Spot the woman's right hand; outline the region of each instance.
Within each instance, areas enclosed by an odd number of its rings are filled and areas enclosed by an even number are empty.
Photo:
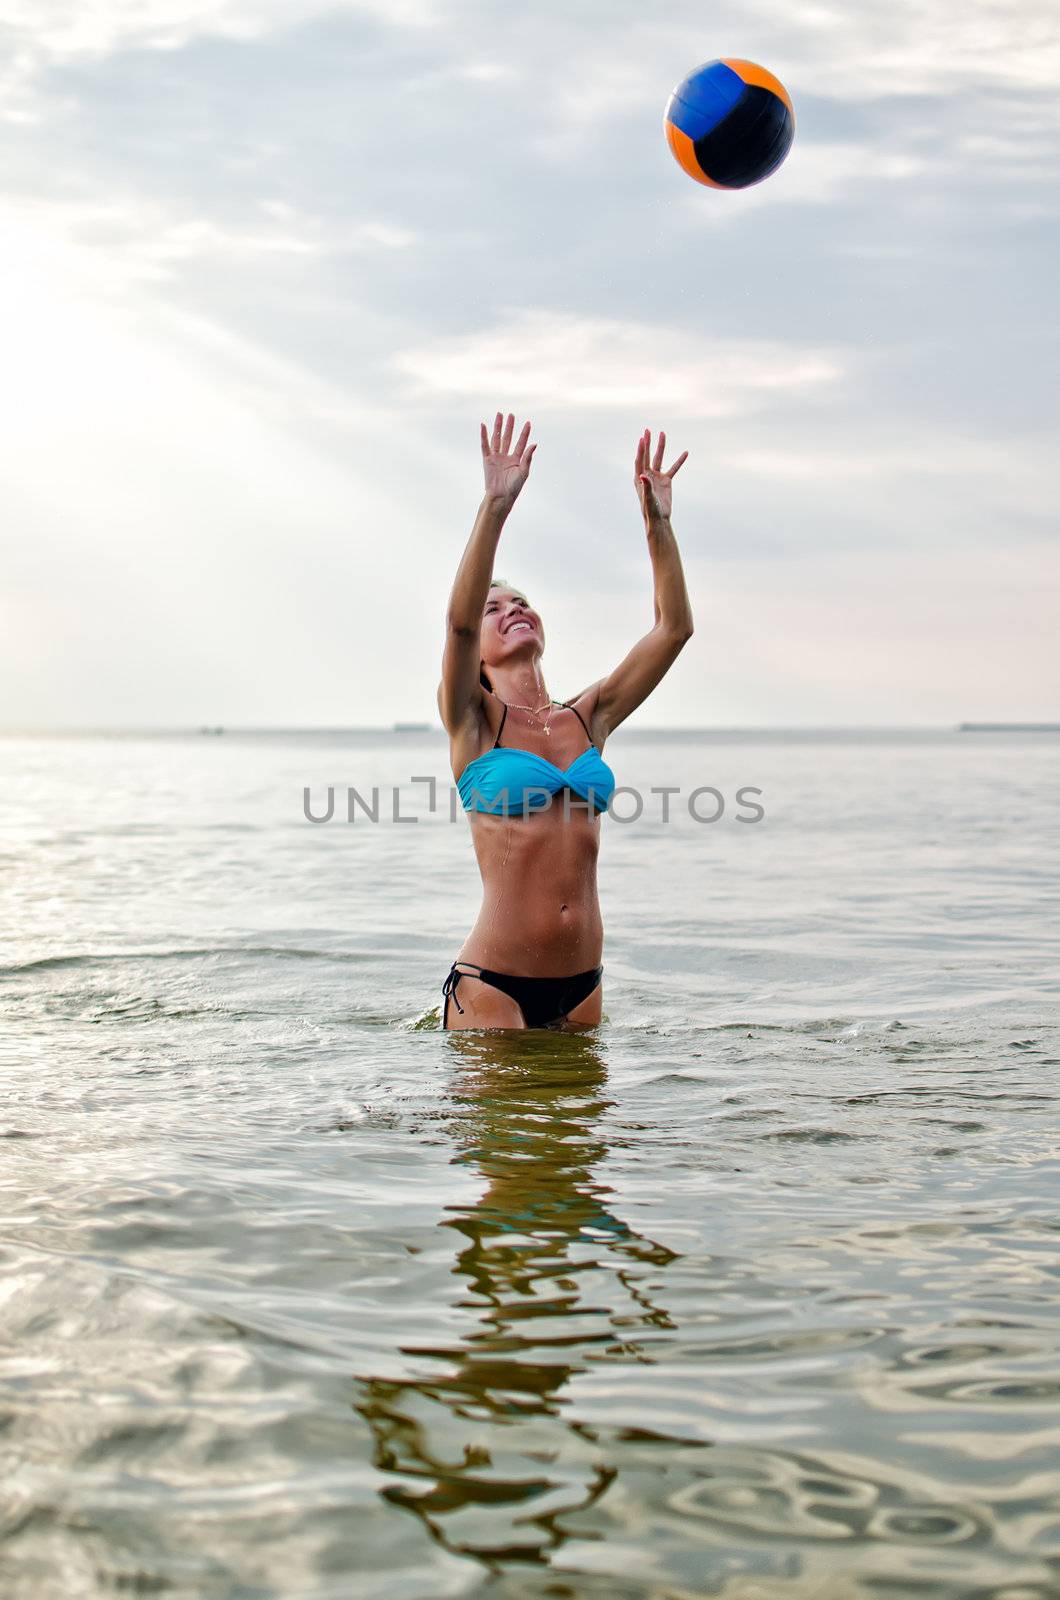
[[[528,444],[532,424],[525,422],[513,450],[511,445],[514,428],[514,416],[510,413],[504,421],[498,412],[494,422],[492,437],[487,434],[486,424],[480,424],[486,496],[508,510],[514,504],[527,478],[536,444]]]

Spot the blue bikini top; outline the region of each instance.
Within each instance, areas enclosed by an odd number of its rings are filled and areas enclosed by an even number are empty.
[[[456,784],[465,810],[505,815],[518,815],[547,806],[552,796],[568,787],[600,813],[606,810],[616,785],[615,775],[593,743],[565,770],[530,750],[498,746],[508,709],[506,704],[494,746],[467,764]],[[572,710],[592,740],[584,720],[573,706],[564,704],[562,708]]]

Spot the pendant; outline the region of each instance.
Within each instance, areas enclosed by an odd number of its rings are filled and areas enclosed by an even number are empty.
[[[550,736],[550,728],[547,724],[544,728],[544,732],[546,736]]]

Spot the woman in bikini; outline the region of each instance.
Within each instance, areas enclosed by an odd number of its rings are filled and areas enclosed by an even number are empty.
[[[661,433],[653,456],[649,431],[638,441],[634,474],[654,577],[654,625],[609,674],[561,705],[550,699],[540,665],[545,642],[542,620],[521,591],[492,576],[501,531],[529,474],[534,450],[527,421],[513,446],[514,417],[497,414],[491,435],[480,427],[486,490],[450,593],[438,706],[450,740],[451,767],[469,820],[483,886],[482,909],[443,985],[443,1029],[596,1026],[601,1018],[603,933],[596,883],[600,820],[615,787],[615,777],[601,755],[606,738],[654,691],[693,632],[689,599],[671,522],[672,480],[688,453],[664,471],[665,434]]]

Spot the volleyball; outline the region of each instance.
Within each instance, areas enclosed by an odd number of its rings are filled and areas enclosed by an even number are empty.
[[[742,189],[762,181],[778,169],[791,149],[796,124],[790,96],[778,79],[763,67],[742,59],[726,58],[711,61],[693,71],[673,90],[665,111],[665,131],[671,150],[683,170],[698,183],[721,189]]]

